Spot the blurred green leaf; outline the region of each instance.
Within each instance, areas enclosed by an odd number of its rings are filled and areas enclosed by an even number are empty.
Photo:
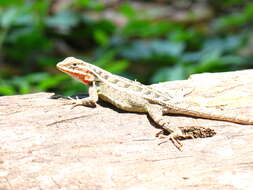
[[[185,68],[180,64],[179,64],[172,67],[167,67],[159,69],[151,79],[151,83],[156,83],[166,81],[177,80],[181,80],[185,78],[186,77]]]
[[[215,21],[214,19],[213,25],[216,31],[217,30],[222,30],[226,29],[227,30],[233,27],[241,26],[245,24],[247,22],[252,20],[253,12],[253,3],[248,3],[247,6],[243,7],[242,11],[238,13],[235,13],[218,18]]]
[[[152,37],[156,37],[158,36],[167,34],[168,32],[177,28],[177,25],[169,22],[167,21],[151,22],[147,20],[130,20],[127,24],[122,30],[123,35],[127,36],[144,37],[142,38]]]
[[[101,45],[104,46],[108,44],[109,42],[108,35],[102,30],[95,30],[94,35],[95,40]]]
[[[136,12],[132,6],[128,3],[123,3],[125,4],[122,4],[119,11],[126,16],[130,18],[132,18],[136,16],[137,15]]]
[[[150,46],[152,50],[153,54],[159,55],[180,56],[184,49],[184,44],[179,42],[169,42],[157,40],[152,42],[151,42]]]
[[[19,94],[24,94],[29,93],[31,87],[28,81],[23,79],[22,77],[14,77],[11,82],[18,90]]]
[[[69,10],[65,10],[65,11],[60,12],[52,16],[47,18],[46,21],[47,26],[49,27],[58,29],[61,33],[68,33],[71,29],[72,28],[77,25],[81,17],[79,17],[79,15],[74,12]]]
[[[99,11],[104,9],[104,4],[101,2],[94,0],[77,0],[73,3],[75,3],[75,6],[79,7],[82,6],[80,7],[85,7],[91,9]]]
[[[239,36],[231,35],[233,36],[229,36],[223,39],[221,38],[213,38],[209,40],[209,39],[206,40],[203,45],[203,51],[207,51],[218,50],[222,52],[226,52],[235,50],[241,46],[243,42],[243,40],[242,36],[237,35]]]
[[[30,74],[25,77],[28,82],[33,83],[38,83],[44,80],[45,80],[50,77],[49,73],[32,73],[34,74]]]
[[[23,2],[19,0],[1,0],[0,2],[0,6],[4,7],[7,6],[14,6],[14,5],[18,6],[22,5]]]
[[[4,12],[4,15],[2,12],[0,19],[1,17],[0,24],[1,22],[1,27],[6,28],[10,27],[15,19],[16,19],[19,13],[19,11],[17,7],[12,7],[8,9]]]
[[[5,84],[1,84],[0,82],[0,95],[11,95],[15,94],[16,91],[15,90],[13,86]]]
[[[191,63],[200,61],[203,55],[203,52],[201,51],[197,51],[199,52],[187,52],[182,55],[181,60],[183,62],[191,62]]]
[[[52,76],[45,78],[39,83],[38,88],[39,89],[42,91],[45,91],[58,85],[63,81],[66,80],[66,79],[68,76],[64,74],[60,75],[54,76]]]
[[[108,51],[104,52],[106,53],[100,54],[100,55],[98,59],[92,64],[94,64],[102,68],[106,67],[107,64],[111,62],[113,62],[111,61],[115,58],[116,52],[112,50]]]
[[[183,52],[184,48],[184,44],[179,42],[171,42],[164,40],[165,41],[159,40],[154,40],[150,41],[137,41],[133,42],[130,46],[123,49],[122,48],[121,55],[129,59],[136,60],[151,59],[151,58],[156,56],[165,57],[176,57],[180,55]]]
[[[116,61],[113,61],[107,64],[105,64],[107,65],[103,68],[112,73],[121,73],[125,71],[128,67],[129,66],[129,62],[125,60],[120,60]]]

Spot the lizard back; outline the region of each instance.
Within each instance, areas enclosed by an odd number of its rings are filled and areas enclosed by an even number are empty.
[[[109,87],[117,90],[129,95],[137,96],[145,99],[151,102],[164,105],[167,102],[171,100],[171,97],[167,94],[161,92],[157,90],[143,84],[139,82],[130,80],[120,76],[112,74],[111,73],[96,66],[75,58],[73,57],[68,57],[61,62],[57,64],[57,68],[62,71],[81,81],[83,83],[87,85],[93,82],[100,82],[105,84]]]

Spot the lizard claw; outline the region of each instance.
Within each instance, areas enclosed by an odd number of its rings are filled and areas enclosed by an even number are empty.
[[[188,139],[192,139],[195,137],[191,134],[183,134],[181,133],[179,134],[175,132],[172,132],[172,133],[168,135],[164,135],[163,132],[164,131],[160,131],[156,136],[160,138],[166,138],[170,140],[178,150],[182,151],[183,143],[179,140]],[[168,141],[164,141],[160,143],[158,144],[161,144],[166,142]]]
[[[90,99],[88,98],[90,97],[81,99],[77,96],[75,97],[77,98],[67,97],[67,100],[64,101],[65,104],[70,104],[72,105],[71,109],[72,109],[77,106],[91,106],[91,107],[96,105],[96,103]]]
[[[173,133],[171,133],[168,137],[174,145],[178,150],[182,151],[181,147],[182,149],[183,146],[183,142],[182,144],[178,138],[178,135]]]
[[[83,105],[83,103],[81,99],[77,96],[76,95],[76,99],[72,98],[73,97],[68,97],[69,101],[69,104],[73,104],[72,105],[71,109],[75,108],[75,107]]]
[[[83,105],[81,99],[79,99],[76,95],[76,98],[75,99],[69,96],[68,98],[67,96],[67,100],[64,100],[64,104],[67,104],[74,105],[70,108],[72,109],[77,106],[82,105]]]

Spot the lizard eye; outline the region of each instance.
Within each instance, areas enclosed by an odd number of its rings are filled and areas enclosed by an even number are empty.
[[[73,66],[77,66],[77,64],[75,63],[73,63]]]

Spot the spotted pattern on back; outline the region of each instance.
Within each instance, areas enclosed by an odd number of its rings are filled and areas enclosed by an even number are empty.
[[[109,85],[110,87],[115,88],[115,90],[123,91],[126,93],[133,94],[137,96],[142,97],[148,100],[156,101],[161,102],[159,101],[164,101],[164,102],[169,100],[166,96],[166,94],[160,92],[152,88],[142,84],[136,81],[132,81],[128,79],[115,75],[112,74],[94,65],[90,64],[78,59],[71,57],[70,57],[57,64],[57,68],[62,71],[70,75],[79,80],[83,83],[85,84],[89,84],[94,81],[101,81]]]

